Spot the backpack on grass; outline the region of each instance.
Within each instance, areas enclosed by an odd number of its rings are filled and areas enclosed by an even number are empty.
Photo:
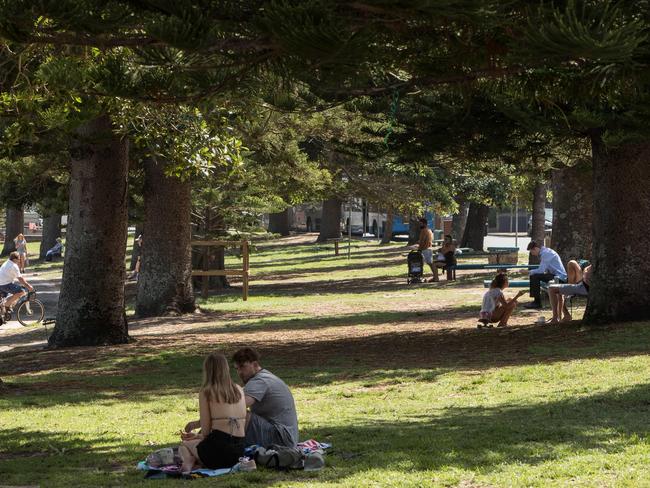
[[[258,466],[279,470],[302,469],[303,465],[304,455],[300,449],[274,444],[268,448],[260,447],[255,451],[254,458]]]

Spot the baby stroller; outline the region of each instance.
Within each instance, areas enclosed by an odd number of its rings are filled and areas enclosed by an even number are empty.
[[[418,283],[423,283],[423,276],[424,260],[421,252],[414,250],[409,253],[407,257],[408,275],[407,280],[407,284]]]

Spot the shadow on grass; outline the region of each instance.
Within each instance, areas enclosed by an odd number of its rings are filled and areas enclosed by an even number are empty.
[[[480,369],[510,365],[524,365],[593,358],[601,359],[646,354],[650,351],[650,331],[646,322],[611,328],[583,329],[578,325],[565,325],[561,327],[525,326],[483,331],[467,328],[457,328],[401,331],[398,326],[392,331],[350,337],[346,335],[318,337],[312,342],[303,338],[295,341],[288,335],[280,342],[275,335],[257,339],[253,334],[240,338],[238,333],[212,337],[188,334],[182,343],[170,342],[170,338],[151,336],[126,346],[109,348],[77,348],[36,353],[31,361],[20,361],[20,368],[12,368],[12,357],[20,354],[8,354],[2,361],[9,390],[0,399],[0,404],[45,407],[62,403],[81,403],[94,400],[118,404],[122,399],[151,401],[164,395],[178,395],[193,389],[200,381],[202,360],[207,353],[219,350],[230,356],[239,346],[252,345],[260,351],[264,364],[293,386],[311,387],[362,378],[375,382],[384,382],[406,377],[433,381],[440,374],[451,370]],[[39,375],[10,379],[7,375],[39,371]],[[66,367],[60,369],[62,358]]]
[[[347,259],[347,248],[340,248],[340,252],[339,256],[334,256],[333,248],[320,249],[317,251],[331,251],[331,254],[322,254],[305,257],[300,256],[288,258],[279,259],[267,262],[258,263],[254,262],[256,257],[267,257],[259,255],[251,255],[251,266],[254,270],[259,269],[281,266],[300,265],[322,262],[324,260]],[[383,255],[387,257],[382,259],[394,259],[402,253],[404,256],[404,261],[406,264],[406,255],[408,251],[401,247],[395,248],[382,248],[379,247],[367,250],[363,250],[355,249],[351,254],[351,259],[367,259],[369,254],[381,260]]]
[[[267,332],[271,331],[312,330],[334,327],[343,327],[373,325],[392,325],[413,324],[424,319],[429,320],[453,321],[465,319],[477,316],[477,305],[459,305],[458,306],[433,309],[429,311],[422,310],[408,311],[370,311],[339,315],[309,316],[275,320],[271,317],[248,321],[244,324],[232,324],[217,328],[199,327],[192,329],[184,329],[183,334],[223,334],[254,335],[262,331]],[[166,336],[168,334],[149,334],[145,331],[140,337]],[[219,318],[212,316],[213,320]]]
[[[278,297],[283,296],[301,296],[335,294],[352,294],[395,291],[402,291],[426,288],[433,290],[437,288],[449,289],[454,288],[461,289],[471,287],[476,288],[478,284],[482,287],[483,280],[490,276],[483,274],[464,275],[455,281],[447,281],[445,277],[440,277],[440,281],[435,283],[407,284],[406,268],[402,276],[388,275],[342,279],[335,279],[287,282],[264,281],[260,282],[253,280],[250,284],[250,296]],[[350,274],[354,276],[354,269],[350,269]],[[424,276],[429,279],[430,274]]]
[[[316,261],[313,267],[299,266],[286,270],[268,271],[259,272],[256,267],[254,270],[254,277],[258,279],[271,277],[288,278],[293,277],[308,276],[312,274],[328,273],[334,271],[356,271],[366,269],[388,267],[399,265],[395,258],[390,256],[382,256],[375,259],[370,263],[366,262],[360,263],[355,263],[353,259],[349,261],[345,258],[338,257],[331,259],[325,260],[333,266],[322,266],[323,260]],[[403,265],[406,273],[406,261]]]
[[[650,432],[646,421],[650,410],[650,386],[645,384],[626,389],[618,389],[580,398],[513,406],[458,408],[449,408],[436,415],[407,415],[396,421],[360,419],[358,423],[343,425],[336,423],[301,430],[301,438],[312,438],[332,443],[333,447],[326,457],[328,466],[316,476],[319,482],[340,482],[375,470],[379,477],[382,470],[409,473],[416,471],[456,477],[455,484],[465,476],[488,475],[498,476],[505,471],[517,472],[530,467],[537,468],[532,474],[541,482],[561,481],[553,471],[545,478],[545,462],[570,463],[572,459],[591,455],[593,465],[610,462],[608,457],[644,443]],[[99,434],[91,440],[82,439],[69,432],[45,431],[29,431],[15,428],[0,430],[0,468],[5,483],[40,483],[46,486],[128,485],[142,482],[143,474],[131,468],[149,452],[153,447],[122,440],[117,434]],[[268,486],[282,481],[309,482],[313,475],[299,471],[284,473],[262,470],[252,474],[237,474],[218,479],[221,486]],[[566,473],[568,483],[578,473]],[[393,400],[399,401],[399,390],[393,394]],[[354,398],[349,397],[339,400],[353,402]],[[171,479],[166,484],[176,485]]]
[[[632,444],[641,444],[650,432],[646,420],[650,410],[650,385],[645,384],[624,390],[613,390],[600,394],[574,399],[527,405],[446,409],[440,416],[418,416],[403,418],[397,422],[362,420],[360,424],[343,427],[325,426],[309,430],[305,436],[332,442],[334,449],[329,457],[334,465],[349,476],[368,469],[384,467],[388,469],[403,470],[405,466],[417,470],[434,470],[450,467],[485,473],[500,473],[509,464],[516,471],[519,465],[535,466],[594,451],[600,454],[616,454],[630,448]],[[538,475],[543,478],[545,474],[541,470]]]

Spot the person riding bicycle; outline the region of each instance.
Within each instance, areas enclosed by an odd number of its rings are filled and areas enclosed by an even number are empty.
[[[5,307],[10,310],[17,301],[26,294],[25,288],[30,291],[34,290],[32,286],[25,280],[20,271],[18,264],[20,258],[19,253],[14,251],[10,253],[9,257],[0,268],[0,291],[12,295],[5,301]],[[22,286],[16,283],[17,280]]]

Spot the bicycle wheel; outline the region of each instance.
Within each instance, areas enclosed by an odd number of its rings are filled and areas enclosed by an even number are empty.
[[[20,305],[16,312],[17,320],[24,326],[29,326],[38,324],[43,321],[45,311],[42,302],[37,299],[33,298],[31,299],[20,304]]]

